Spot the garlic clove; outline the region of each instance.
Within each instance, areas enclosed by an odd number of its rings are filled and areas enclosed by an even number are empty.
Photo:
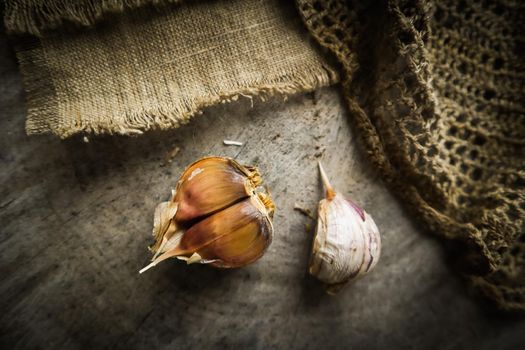
[[[374,268],[378,261],[380,256],[381,243],[378,229],[371,216],[353,202],[336,193],[330,184],[321,164],[318,164],[326,191],[326,198],[320,201],[318,212],[318,222],[312,249],[309,269],[309,273],[330,286],[329,291],[336,293],[347,281],[365,274]]]
[[[331,200],[323,199],[319,205],[319,212],[318,223],[314,245],[310,273],[326,283],[340,283],[369,271],[375,266],[379,258],[380,250],[379,232],[374,222],[368,214],[364,211],[364,221],[357,210],[340,194],[336,194]]]
[[[214,214],[191,227],[182,237],[179,248],[185,251],[196,252],[206,261],[214,260],[210,265],[226,268],[245,266],[261,257],[271,242],[273,233],[273,228],[266,208],[257,197],[251,197]]]
[[[176,190],[171,202],[177,203],[177,210],[175,216],[175,220],[179,223],[186,222],[200,218],[220,210],[229,206],[236,202],[253,194],[261,181],[258,171],[252,167],[246,167],[241,165],[232,159],[219,157],[208,157],[195,162],[186,169],[179,180]]]

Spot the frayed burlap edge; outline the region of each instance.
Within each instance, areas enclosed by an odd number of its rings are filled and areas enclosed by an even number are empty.
[[[59,117],[57,97],[52,83],[53,79],[46,65],[45,51],[41,48],[39,39],[35,38],[27,40],[17,47],[17,53],[25,86],[28,106],[28,115],[26,123],[26,131],[28,135],[53,133],[63,139],[79,133],[84,134],[114,134],[127,135],[140,134],[149,130],[164,130],[176,128],[189,122],[192,117],[202,113],[202,109],[221,103],[235,101],[243,97],[263,101],[268,98],[281,95],[285,100],[288,95],[310,92],[321,87],[329,86],[339,82],[339,77],[336,71],[328,65],[313,66],[306,63],[302,66],[298,66],[293,72],[287,73],[286,77],[280,77],[253,84],[238,81],[229,89],[223,91],[215,90],[210,96],[200,97],[183,101],[179,106],[164,104],[154,108],[124,115],[124,121],[116,122],[108,118],[102,122],[99,120],[87,121],[73,115],[66,120]]]
[[[85,0],[72,2],[67,0],[55,0],[51,1],[33,0],[7,0],[5,6],[4,24],[9,32],[19,34],[30,34],[38,36],[42,36],[51,30],[59,28],[67,24],[72,24],[78,26],[91,26],[99,20],[106,14],[123,12],[126,9],[131,9],[140,7],[145,5],[162,6],[168,4],[174,4],[182,2],[182,0]]]

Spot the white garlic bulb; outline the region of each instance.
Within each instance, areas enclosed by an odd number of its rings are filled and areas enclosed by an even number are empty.
[[[317,227],[315,235],[309,269],[310,274],[329,285],[328,292],[336,293],[347,282],[372,270],[379,260],[381,245],[379,231],[371,216],[350,200],[335,192],[329,182],[321,163],[319,163],[320,172],[326,191],[326,198],[319,202]]]

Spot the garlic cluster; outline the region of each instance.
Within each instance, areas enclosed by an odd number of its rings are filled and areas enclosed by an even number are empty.
[[[371,216],[350,200],[335,192],[330,184],[321,164],[319,163],[320,172],[326,191],[326,198],[319,202],[318,213],[318,221],[310,260],[309,273],[329,285],[328,291],[335,293],[348,281],[370,271],[378,262],[380,255],[381,243],[378,229]]]
[[[151,264],[142,269],[141,273],[166,259],[173,257],[184,260],[188,263],[206,263],[215,267],[226,268],[241,267],[253,262],[262,256],[271,242],[273,234],[272,218],[275,207],[269,195],[262,191],[258,191],[258,187],[261,183],[261,178],[256,168],[241,165],[232,159],[219,157],[209,157],[198,160],[187,168],[179,179],[176,190],[172,191],[171,201],[159,203],[155,211],[153,234],[156,240],[155,244],[150,248],[154,254]]]

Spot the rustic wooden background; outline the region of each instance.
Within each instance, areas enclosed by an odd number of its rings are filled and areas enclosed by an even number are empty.
[[[279,97],[267,102],[245,100],[211,108],[188,125],[172,132],[154,132],[138,137],[93,137],[86,143],[81,138],[62,141],[49,136],[27,137],[24,132],[25,104],[21,80],[13,54],[3,33],[0,39],[0,348],[87,349],[102,348],[145,349],[168,348],[281,348],[285,349],[374,348],[381,349],[438,348],[519,349],[525,339],[525,321],[516,316],[502,316],[473,294],[453,271],[445,247],[411,220],[361,155],[336,86],[285,100]],[[183,167],[204,155],[225,155],[259,167],[277,205],[274,241],[264,258],[244,269],[224,271],[172,261],[166,262],[140,276],[137,271],[148,262],[153,212],[156,203],[167,199]],[[354,199],[373,215],[382,233],[383,248],[381,261],[373,272],[333,297],[326,295],[321,285],[305,275],[313,221],[293,210],[295,204],[314,211],[321,194],[316,163],[321,158],[337,189]],[[223,138],[245,142],[243,148],[223,146]],[[176,147],[181,149],[171,163],[166,163],[166,154]]]

